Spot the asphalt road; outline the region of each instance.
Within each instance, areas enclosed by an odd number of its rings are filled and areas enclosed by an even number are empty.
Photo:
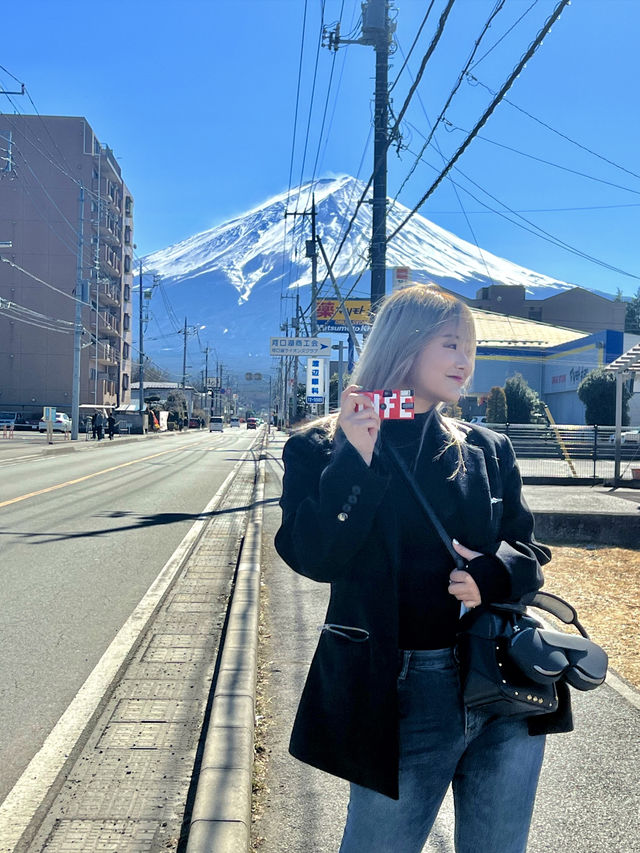
[[[253,437],[243,429],[216,433],[200,432],[171,435],[146,441],[105,443],[47,456],[34,455],[25,443],[0,456],[0,733],[0,802],[4,799],[118,632]]]

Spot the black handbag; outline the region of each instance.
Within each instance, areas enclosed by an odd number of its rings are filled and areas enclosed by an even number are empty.
[[[603,649],[589,639],[586,631],[579,621],[575,609],[567,602],[551,593],[538,592],[517,603],[497,603],[477,606],[462,615],[457,640],[457,653],[465,706],[504,716],[525,717],[552,713],[558,709],[557,682],[562,679],[579,690],[591,690],[603,683],[606,676],[608,659]],[[455,550],[449,536],[402,458],[391,445],[384,449],[409,485],[416,499],[442,540],[458,569],[465,569],[465,561]],[[580,636],[547,629],[527,611],[527,607],[539,608],[553,615],[566,624],[575,626]]]

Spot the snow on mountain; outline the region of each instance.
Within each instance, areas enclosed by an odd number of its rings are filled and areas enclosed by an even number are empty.
[[[299,290],[301,308],[306,309],[310,300],[311,262],[305,256],[305,240],[310,238],[310,217],[284,217],[285,210],[309,211],[311,204],[311,187],[307,184],[290,193],[280,194],[242,215],[144,258],[145,269],[161,276],[166,294],[180,321],[186,316],[189,325],[207,326],[200,334],[200,341],[208,341],[222,360],[242,370],[268,366],[269,336],[280,334],[281,294],[294,295]],[[414,281],[432,281],[462,295],[475,297],[479,288],[491,284],[524,285],[528,296],[542,298],[572,287],[568,284],[532,271],[480,249],[416,214],[387,246],[387,267],[410,266]],[[314,190],[317,212],[317,231],[331,260],[365,185],[348,175],[316,182]],[[364,202],[334,268],[345,296],[362,269],[366,267],[371,228],[371,206]],[[177,373],[182,369],[182,340],[177,337],[178,323],[170,321],[158,297],[154,296],[150,310],[156,323],[148,329],[144,350],[158,363]],[[401,204],[389,205],[388,233],[392,232],[410,211]],[[366,296],[370,290],[369,275],[366,271],[353,295]],[[200,371],[199,358],[190,344],[192,373]],[[327,273],[319,256],[318,276],[321,283]],[[320,295],[334,296],[329,282]],[[291,316],[291,301],[281,316]]]

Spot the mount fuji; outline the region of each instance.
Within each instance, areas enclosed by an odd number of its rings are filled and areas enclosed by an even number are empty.
[[[305,240],[310,238],[310,217],[284,215],[285,211],[310,211],[312,187],[308,183],[288,193],[279,194],[247,213],[143,258],[145,270],[161,277],[165,304],[159,313],[157,294],[150,308],[154,322],[145,333],[145,351],[156,363],[179,375],[182,370],[183,340],[179,331],[187,317],[188,332],[198,328],[201,342],[207,341],[226,365],[241,370],[266,370],[270,366],[269,337],[281,334],[281,317],[293,315],[291,299],[283,312],[280,295],[294,297],[298,291],[303,311],[310,303],[311,263],[305,255]],[[532,271],[480,249],[416,214],[387,246],[387,267],[408,266],[415,282],[433,282],[461,295],[475,297],[479,288],[492,284],[523,285],[529,297],[542,298],[570,289],[572,285]],[[313,187],[317,212],[317,232],[331,261],[365,184],[349,176],[317,181]],[[366,264],[371,230],[371,205],[364,202],[333,269],[345,298]],[[410,211],[401,204],[388,204],[388,231],[395,229]],[[366,299],[371,285],[367,270],[351,296]],[[329,279],[318,295],[331,298],[335,297]],[[318,280],[321,284],[327,271],[318,255]],[[200,364],[192,364],[187,373],[199,372]]]

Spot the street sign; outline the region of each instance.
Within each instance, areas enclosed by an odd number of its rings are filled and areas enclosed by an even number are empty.
[[[315,357],[307,359],[307,369],[306,398],[308,403],[323,403],[325,394],[325,360],[319,357]]]
[[[323,358],[330,358],[331,354],[331,338],[291,337],[270,337],[270,356],[298,356],[302,357],[311,356]]]
[[[48,422],[55,422],[56,418],[56,407],[43,407],[43,419]]]

